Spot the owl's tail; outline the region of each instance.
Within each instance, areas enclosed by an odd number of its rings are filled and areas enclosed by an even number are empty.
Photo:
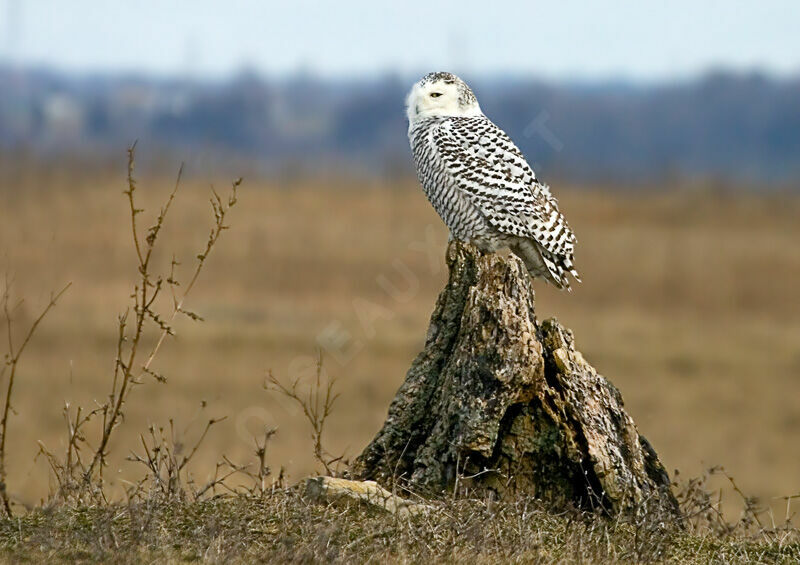
[[[550,254],[530,239],[520,238],[509,247],[513,253],[522,259],[530,275],[534,278],[542,278],[560,289],[572,290],[567,274],[571,274],[577,281],[581,282],[579,275],[573,264],[571,254],[563,256]]]

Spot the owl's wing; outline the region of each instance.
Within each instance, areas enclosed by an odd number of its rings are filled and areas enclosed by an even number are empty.
[[[485,117],[470,118],[453,118],[443,121],[432,133],[431,138],[448,175],[464,195],[483,213],[489,224],[501,233],[532,239],[550,256],[571,260],[575,239],[548,187],[536,180],[534,173],[513,141],[499,128]]]

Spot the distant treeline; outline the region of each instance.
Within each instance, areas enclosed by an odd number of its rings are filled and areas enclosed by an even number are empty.
[[[269,168],[355,167],[382,173],[405,173],[410,167],[403,103],[406,91],[417,77],[386,76],[369,80],[333,80],[302,76],[277,80],[248,73],[220,82],[115,75],[75,76],[48,71],[0,67],[0,147],[9,150],[20,147],[47,155],[77,153],[103,155],[139,138],[146,146],[179,154],[202,154],[251,160]],[[613,83],[582,84],[552,83],[514,78],[464,77],[471,82],[486,114],[509,133],[545,178],[606,182],[705,176],[747,183],[799,184],[800,180],[800,77],[784,80],[762,75],[715,72],[693,81],[647,86]]]

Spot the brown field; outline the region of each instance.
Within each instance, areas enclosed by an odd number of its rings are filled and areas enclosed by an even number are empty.
[[[160,352],[155,368],[169,378],[167,385],[148,380],[134,390],[113,446],[109,477],[119,485],[142,474],[126,458],[149,423],[165,424],[172,418],[189,439],[196,436],[209,416],[229,418],[211,431],[192,467],[199,481],[205,479],[223,454],[241,462],[251,457],[253,431],[263,424],[280,427],[267,456],[274,467],[284,466],[291,480],[315,471],[308,431],[298,410],[261,387],[268,369],[281,379],[306,376],[319,346],[323,349],[325,371],[336,378],[341,396],[327,431],[329,450],[355,456],[383,423],[387,406],[423,340],[428,316],[445,277],[443,256],[447,233],[414,181],[277,181],[245,179],[239,204],[187,307],[205,317],[205,323],[178,322],[178,335]],[[620,388],[629,411],[669,468],[694,476],[710,465],[724,465],[746,493],[768,497],[800,493],[800,197],[757,196],[699,189],[647,193],[556,188],[563,209],[580,240],[576,260],[584,281],[571,295],[537,284],[539,317],[556,316],[573,330],[585,356]],[[18,501],[33,504],[46,495],[51,485],[45,460],[36,458],[39,440],[56,451],[64,440],[63,403],[91,405],[107,396],[114,355],[117,315],[125,309],[136,275],[122,173],[83,173],[34,169],[2,178],[0,189],[0,273],[8,273],[23,304],[16,312],[18,328],[30,322],[53,290],[72,280],[73,286],[42,326],[20,366],[9,435],[9,489]],[[165,230],[160,265],[166,267],[174,251],[186,271],[208,235],[208,180],[187,179]],[[150,220],[171,187],[172,178],[140,177],[140,194]]]

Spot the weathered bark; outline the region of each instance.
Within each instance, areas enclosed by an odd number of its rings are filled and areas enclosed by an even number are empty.
[[[380,432],[352,465],[353,478],[372,479],[391,487],[403,485],[419,493],[439,493],[453,488],[456,480],[473,488],[487,489],[502,497],[529,494],[555,503],[602,508],[612,513],[654,505],[678,516],[667,473],[650,444],[638,432],[633,420],[624,410],[619,391],[586,362],[575,346],[572,334],[553,318],[538,324],[534,310],[534,294],[528,274],[519,259],[482,254],[470,245],[453,241],[446,252],[450,276],[432,314],[425,347],[413,363],[389,410],[388,418]]]

